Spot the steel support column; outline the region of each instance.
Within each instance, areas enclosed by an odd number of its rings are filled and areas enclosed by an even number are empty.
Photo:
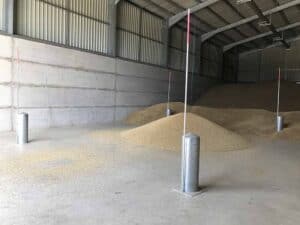
[[[196,52],[196,60],[195,58],[196,63],[195,68],[196,66],[198,66],[198,67],[196,70],[196,67],[195,70],[196,72],[197,70],[200,75],[201,73],[202,61],[201,56],[202,58],[202,46],[201,37],[202,36],[198,35],[196,37],[196,48],[195,46]],[[197,64],[198,61],[198,65]]]
[[[14,19],[15,12],[14,14],[15,8],[15,0],[5,0],[4,14],[3,15],[5,23],[5,27],[6,31],[10,34],[13,34],[14,32]]]
[[[116,56],[116,51],[117,33],[117,6],[119,2],[119,1],[114,0],[110,0],[109,3],[109,20],[110,26],[109,24],[108,39],[108,54],[110,54],[112,56]]]
[[[234,64],[234,78],[236,83],[238,83],[239,69],[239,52],[238,48],[239,47],[235,48],[234,53],[234,61],[235,59]]]
[[[167,21],[165,21],[162,29],[162,39],[163,43],[162,58],[162,65],[166,67],[168,67],[169,61],[169,53],[168,55],[169,51],[169,29]]]

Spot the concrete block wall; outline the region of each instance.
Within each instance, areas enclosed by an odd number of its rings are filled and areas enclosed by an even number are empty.
[[[15,126],[15,116],[18,111],[28,112],[30,116],[30,128],[52,127],[102,123],[109,123],[121,120],[131,112],[141,108],[167,100],[168,78],[169,71],[164,68],[137,63],[116,58],[107,57],[80,51],[4,35],[0,35],[1,48],[0,53],[0,131],[14,130]],[[171,101],[182,101],[184,92],[184,73],[173,71],[173,77],[171,97]],[[194,80],[194,92],[195,98],[205,89],[216,81],[197,77]]]
[[[300,69],[300,57],[299,59],[300,51],[300,40],[291,43],[291,49],[287,50],[282,47],[277,47],[269,48],[259,51],[248,54],[241,54],[239,60],[240,58],[239,69],[239,81],[244,82],[249,82],[264,81],[273,80],[277,78],[278,72],[278,68],[281,67],[281,69]],[[285,75],[290,79],[295,80],[300,80],[300,70],[298,71],[290,71],[281,73]]]

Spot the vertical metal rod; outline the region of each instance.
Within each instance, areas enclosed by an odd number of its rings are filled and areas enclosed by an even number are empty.
[[[259,59],[258,66],[259,64],[258,70],[259,68],[257,80],[259,83],[261,81],[261,77],[262,65],[263,55],[263,51],[260,51],[259,54],[258,61]]]
[[[172,73],[173,72],[169,71],[169,76],[168,91],[168,96],[167,109],[170,109],[170,98],[171,84],[171,79]]]
[[[142,32],[143,18],[143,13],[142,9],[140,9],[139,20],[140,24],[139,22],[139,42],[138,47],[139,45],[138,50],[138,61],[141,61],[141,52],[142,48],[141,50],[142,46],[142,35],[141,37]]]
[[[193,41],[193,56],[192,67],[191,80],[190,84],[191,82],[191,91],[190,93],[191,97],[190,101],[192,104],[193,100],[193,83],[195,70],[195,66],[196,50],[196,36],[194,36]]]
[[[181,172],[182,173],[181,180],[181,190],[184,191],[185,185],[185,171],[186,165],[185,161],[186,151],[185,141],[186,131],[186,122],[187,104],[187,98],[188,82],[188,78],[189,60],[189,53],[190,25],[190,9],[188,9],[187,18],[188,16],[187,23],[187,40],[186,45],[187,43],[186,54],[186,63],[185,82],[185,90],[184,109],[183,129],[182,144],[182,153]]]
[[[69,46],[71,42],[70,39],[71,22],[69,21],[71,21],[70,8],[70,0],[66,0],[65,5],[66,3],[65,8],[66,6],[65,15],[65,30],[64,28],[65,36],[65,41],[64,39],[65,45]],[[62,12],[63,14],[63,11]]]
[[[170,108],[170,98],[171,84],[171,71],[169,71],[169,76],[168,91],[168,95],[167,104],[166,115],[167,117],[172,115],[172,110]]]
[[[280,95],[281,81],[281,69],[279,66],[278,81],[278,86],[277,101],[277,117],[279,116],[280,104]]]
[[[185,80],[185,91],[184,108],[184,120],[183,133],[184,137],[186,133],[186,119],[187,107],[188,83],[189,65],[189,55],[190,37],[190,9],[188,9],[188,12],[187,17],[188,15],[187,24],[187,38],[186,43],[187,47],[186,48],[186,57]]]

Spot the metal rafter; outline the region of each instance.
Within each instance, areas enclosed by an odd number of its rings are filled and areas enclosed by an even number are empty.
[[[150,5],[151,5],[160,10],[163,11],[170,16],[174,15],[175,14],[170,11],[166,9],[154,2],[150,0],[143,0],[149,4],[146,7]],[[199,28],[193,24],[191,24],[191,27],[199,32],[202,32],[203,34],[203,30]],[[177,24],[179,27],[183,27],[181,25]]]
[[[211,38],[217,34],[222,33],[228,30],[230,30],[234,28],[251,22],[260,18],[256,15],[243,19],[236,22],[219,28],[202,35],[202,41],[205,41]],[[299,5],[300,4],[300,0],[294,0],[287,3],[281,5],[277,7],[271,9],[264,12],[263,13],[264,16],[270,15],[281,11],[288,8]]]
[[[209,28],[210,29],[215,29],[215,27],[214,27],[210,24],[205,21],[204,21],[198,16],[194,14],[192,14],[193,18],[195,18],[198,22],[203,24]],[[186,16],[187,10],[185,8],[171,0],[165,0],[169,3],[183,11],[180,13],[183,13],[184,12]],[[230,42],[236,41],[235,40],[227,35],[224,34],[223,36]],[[209,0],[205,1],[207,2],[211,1]],[[206,5],[205,9],[207,7]],[[176,15],[178,15],[177,13]]]
[[[242,14],[239,11],[229,0],[224,0],[224,3],[233,11],[242,19],[243,19],[247,18]],[[261,31],[257,29],[257,27],[252,24],[254,23],[250,23],[248,24],[257,34],[261,33]],[[267,42],[264,38],[263,40],[267,45]]]
[[[216,17],[224,23],[227,24],[229,23],[225,18],[217,13],[212,9],[209,7],[206,9],[209,11]],[[234,29],[238,34],[239,32],[239,35],[243,37],[247,37],[247,35],[243,34],[241,31],[236,28]]]
[[[273,33],[274,32],[271,31],[267,32],[251,37],[248,38],[231,44],[224,46],[223,51],[224,52],[225,52],[233,48],[234,47],[250,42],[258,39],[272,35]],[[298,22],[285,26],[278,28],[277,31],[279,32],[292,29],[300,26],[300,22]]]
[[[264,49],[268,49],[269,48],[281,46],[283,44],[280,42],[276,42],[278,43],[274,43],[263,47],[263,49],[262,48],[258,48],[245,51],[240,53],[241,56],[250,54],[254,52],[260,51]],[[292,38],[290,38],[286,40],[288,43],[292,43],[292,42],[300,40],[300,35],[298,35]]]
[[[233,11],[241,18],[244,19],[247,18],[239,12],[232,4],[229,0],[224,0],[224,3]],[[249,23],[249,25],[256,33],[260,33],[260,31],[256,28],[258,27],[256,27],[251,23]]]
[[[285,12],[283,11],[281,11],[280,14],[282,18],[287,25],[291,23],[290,22]],[[280,6],[280,2],[279,4],[278,0],[272,0],[275,5],[276,6]],[[293,31],[292,31],[295,36],[297,34]]]
[[[168,16],[173,16],[174,14],[174,13],[161,6],[154,2],[150,0],[143,0],[146,2],[150,5],[152,5],[162,11],[166,12],[166,13],[170,15]],[[205,31],[203,30],[197,26],[195,24],[191,23],[191,27],[199,32],[199,33],[203,33]],[[183,19],[186,20],[186,18]]]
[[[290,22],[286,15],[284,11],[281,11],[280,14],[286,24],[289,24]],[[273,2],[275,6],[280,6],[280,2],[279,4],[278,0],[272,0],[272,2]]]
[[[207,11],[208,10],[215,16],[224,23],[227,24],[229,24],[229,22],[223,17],[217,13],[212,9],[209,7],[207,7]],[[241,32],[239,29],[235,28],[234,29],[238,34],[244,38],[247,38],[248,36]],[[257,47],[257,46],[255,43],[254,45]]]
[[[247,4],[251,7],[261,20],[266,21],[271,24],[268,27],[270,30],[276,37],[281,38],[281,34],[278,32],[274,26],[270,21],[263,13],[258,6],[254,0],[251,1],[247,3]],[[291,47],[290,46],[285,40],[284,36],[281,41],[285,46],[287,48]]]
[[[221,15],[216,12],[215,12],[209,5],[206,9],[221,21],[226,24],[230,23]],[[239,35],[243,37],[247,37],[247,35],[246,35],[236,28],[235,29],[235,30],[238,34],[239,32]],[[195,0],[200,4],[205,2],[202,0]]]
[[[192,14],[211,5],[216,3],[220,1],[221,0],[207,0],[204,2],[202,2],[198,4],[190,9]],[[186,17],[187,13],[187,10],[185,10],[175,15],[169,19],[169,25],[170,27],[177,23],[178,22],[185,17]]]
[[[150,0],[144,0],[145,3],[146,1],[148,5],[146,7],[151,5],[152,6],[153,6],[161,11],[165,12],[169,17],[174,15],[176,13],[174,13],[170,11],[158,4]],[[194,30],[195,28],[196,34],[199,34],[205,32],[205,31],[201,29],[197,26],[191,23],[191,26]],[[225,44],[225,42],[223,40],[219,39],[214,41],[214,44],[221,45],[221,46]],[[177,23],[176,26],[180,27],[182,29],[186,29],[186,26],[184,25],[179,24],[181,23]],[[184,18],[184,21],[186,21],[186,18]],[[220,42],[223,44],[218,43],[216,42]]]

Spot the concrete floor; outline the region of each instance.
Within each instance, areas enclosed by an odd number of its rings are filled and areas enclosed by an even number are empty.
[[[101,132],[95,128],[80,128],[37,130],[31,132],[32,142],[22,148],[15,145],[14,135],[10,133],[0,133],[0,225],[21,225],[50,224],[61,225],[89,224],[114,225],[127,224],[160,225],[164,224],[239,225],[300,225],[300,143],[275,142],[271,143],[259,141],[253,149],[221,153],[201,153],[200,183],[205,189],[204,193],[192,199],[172,191],[180,182],[180,153],[129,146],[119,142],[117,133],[125,127],[115,127],[113,132],[108,126]]]

